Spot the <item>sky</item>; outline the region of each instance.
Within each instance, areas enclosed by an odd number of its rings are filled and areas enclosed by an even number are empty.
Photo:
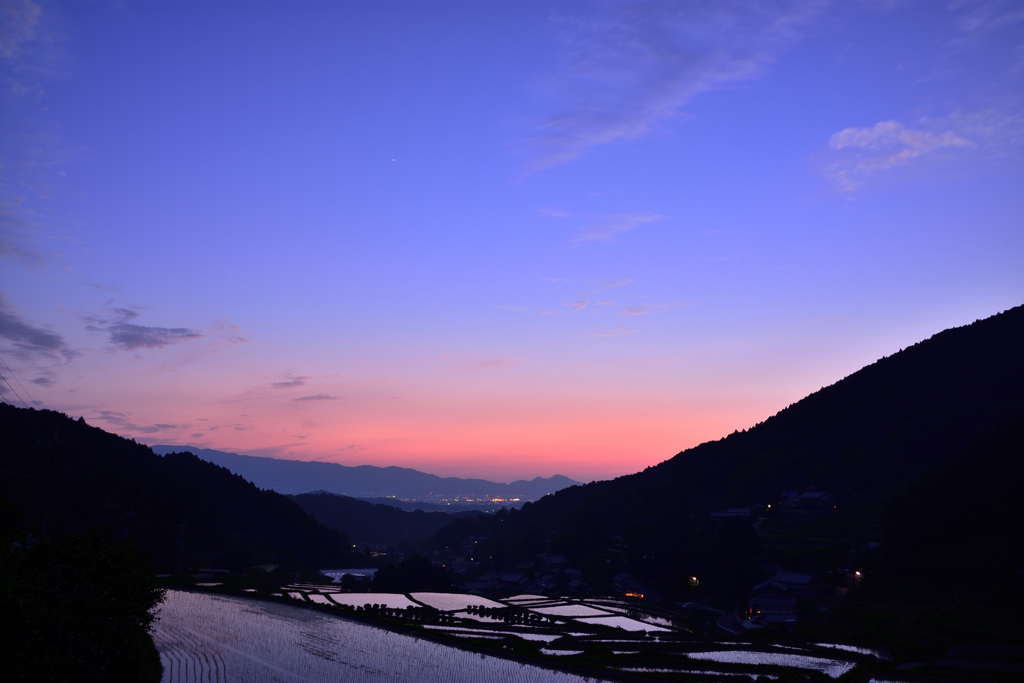
[[[409,467],[440,475],[509,480],[561,474],[588,482],[641,471],[697,444],[749,428],[805,396],[922,339],[1024,303],[1024,5],[1017,1],[779,0],[692,2],[221,2],[0,0],[0,399],[55,410],[144,443],[182,445],[288,459]]]

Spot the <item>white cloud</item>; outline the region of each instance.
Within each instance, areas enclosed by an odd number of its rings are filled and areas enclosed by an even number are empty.
[[[889,169],[905,165],[921,157],[943,149],[973,147],[974,143],[951,131],[939,132],[908,128],[894,119],[863,128],[847,128],[833,134],[827,146],[839,155],[838,160],[826,167],[825,172],[836,180],[844,190],[855,190],[867,177]]]
[[[971,143],[949,131],[938,135],[930,132],[909,129],[896,121],[883,121],[870,128],[847,128],[832,135],[828,146],[833,149],[841,149],[852,147],[889,150],[895,147],[902,148],[899,153],[900,158],[912,158],[941,147],[950,146],[969,146]],[[898,165],[897,161],[892,164]]]

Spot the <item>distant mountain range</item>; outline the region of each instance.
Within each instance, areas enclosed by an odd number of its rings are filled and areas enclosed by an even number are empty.
[[[395,498],[425,501],[459,497],[518,498],[524,501],[536,500],[557,491],[581,483],[561,475],[517,481],[507,484],[478,479],[442,477],[403,467],[347,466],[332,463],[299,461],[251,456],[187,446],[155,445],[150,448],[159,455],[178,452],[190,452],[202,459],[225,468],[264,488],[287,494],[298,494],[322,491],[364,499]]]

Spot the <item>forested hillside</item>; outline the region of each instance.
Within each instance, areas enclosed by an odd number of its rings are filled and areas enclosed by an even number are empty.
[[[0,407],[0,471],[4,530],[38,537],[87,530],[95,526],[107,527],[146,554],[156,571],[170,573],[200,567],[242,570],[261,563],[306,569],[317,569],[343,562],[350,546],[343,534],[319,524],[294,502],[274,492],[261,490],[237,475],[189,454],[156,455],[147,447],[53,411],[17,408],[3,403]]]
[[[859,550],[879,543],[891,577],[924,572],[929,563],[943,563],[941,576],[982,556],[999,563],[989,576],[1020,577],[1021,557],[1004,545],[1024,535],[1019,506],[1008,505],[1009,491],[1024,490],[1020,467],[1024,446],[1014,426],[1024,422],[1024,306],[969,325],[946,331],[885,358],[800,401],[750,429],[695,447],[637,474],[568,489],[495,519],[456,523],[436,538],[437,547],[453,552],[468,537],[488,537],[476,555],[488,558],[484,568],[499,570],[522,565],[542,553],[562,555],[594,585],[607,588],[623,570],[666,595],[715,596],[742,604],[771,564],[823,574],[855,559],[868,561]],[[811,512],[783,507],[786,498],[810,490],[829,504]],[[722,517],[722,512],[739,507],[748,513]],[[999,537],[1006,542],[983,553],[979,547],[993,545]],[[1004,510],[994,524],[995,504]]]

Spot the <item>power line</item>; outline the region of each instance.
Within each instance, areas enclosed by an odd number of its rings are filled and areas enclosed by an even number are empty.
[[[13,372],[1,355],[0,360],[7,369],[9,377],[12,377],[22,391],[28,398],[30,403],[34,404],[35,401],[28,389],[21,382],[17,375],[13,373]]]
[[[17,398],[21,402],[24,407],[29,408],[29,405],[14,388],[11,384],[8,378],[11,377],[34,404],[34,400],[22,383],[18,380],[13,371],[1,355],[0,357],[0,367],[4,372],[0,373],[0,379]],[[11,403],[7,399],[2,396],[2,389],[0,389],[0,397],[6,402]]]
[[[3,383],[6,384],[11,393],[13,393],[24,406],[28,407],[27,403],[21,397],[17,392],[10,384],[7,380],[6,376],[0,373],[0,380],[3,380]],[[4,390],[0,389],[0,398],[3,398],[4,401],[12,405],[14,405],[12,402],[2,395]]]

